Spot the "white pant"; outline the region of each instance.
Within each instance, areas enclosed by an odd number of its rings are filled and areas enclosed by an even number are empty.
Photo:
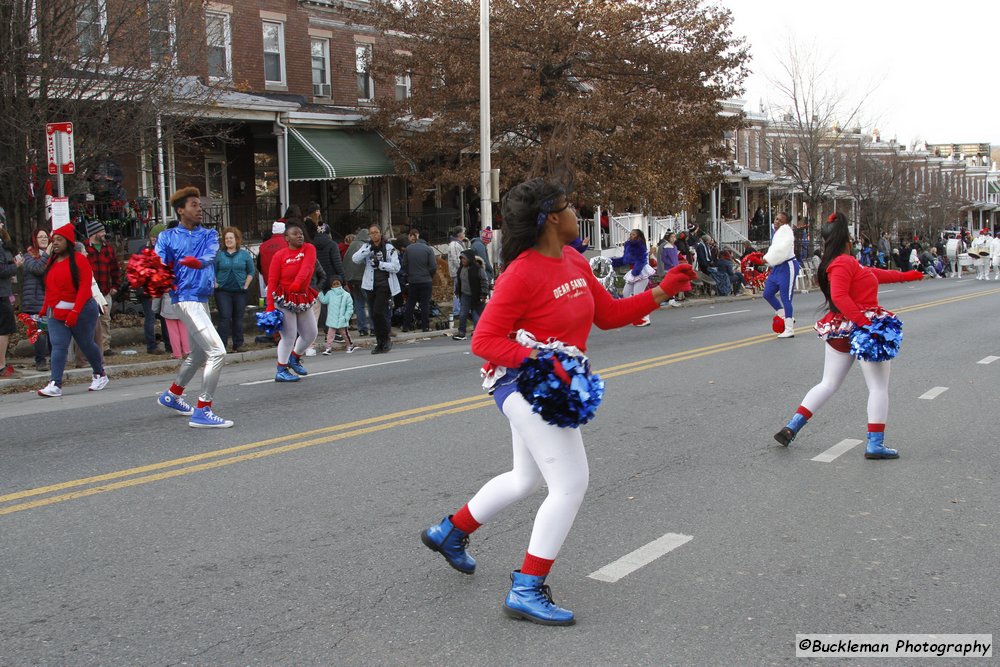
[[[278,364],[287,364],[291,353],[294,351],[296,355],[301,356],[314,341],[318,330],[316,318],[311,308],[303,312],[294,312],[280,307],[284,314],[281,335],[277,350]]]
[[[513,467],[511,471],[495,477],[484,485],[468,503],[469,510],[475,520],[481,524],[488,522],[506,507],[536,491],[540,486],[543,479],[548,487],[548,495],[537,511],[527,552],[534,556],[550,560],[555,559],[572,525],[589,483],[589,469],[581,434],[579,428],[563,428],[548,424],[535,412],[519,392],[514,392],[503,402],[503,411],[510,421],[512,433]]]
[[[828,344],[824,344],[825,352],[824,372],[821,382],[813,387],[803,399],[801,405],[814,414],[820,409],[842,384],[855,359],[851,354],[837,351]],[[867,408],[868,422],[875,424],[886,424],[888,410],[888,389],[890,373],[890,362],[870,362],[860,361],[861,367],[869,393]]]

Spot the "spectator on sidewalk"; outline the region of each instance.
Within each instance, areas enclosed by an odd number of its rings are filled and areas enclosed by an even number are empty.
[[[367,298],[362,288],[362,283],[366,267],[351,261],[345,261],[343,265],[345,278],[353,300],[354,310],[357,320],[357,327],[359,336],[367,336],[372,329],[372,321],[368,306]],[[347,249],[346,258],[352,258],[369,240],[369,232],[365,229],[359,229]]]
[[[16,320],[11,299],[13,295],[11,279],[17,272],[17,265],[14,258],[12,241],[5,227],[5,222],[0,221],[0,378],[12,378],[19,377],[19,373],[12,366],[8,364],[6,355],[10,336],[16,332]]]
[[[306,235],[306,241],[315,244],[315,240],[318,233],[322,215],[320,205],[314,201],[306,205],[302,219],[303,228]]]
[[[376,354],[390,352],[392,345],[389,316],[389,305],[393,297],[401,292],[397,274],[400,269],[398,254],[392,244],[384,240],[378,225],[374,224],[368,228],[369,241],[352,255],[353,263],[364,266],[364,273],[361,286],[367,298],[376,337],[376,344],[371,353]]]
[[[23,275],[23,289],[20,310],[32,316],[36,316],[41,310],[45,300],[44,277],[50,256],[50,236],[45,230],[36,228],[32,233],[32,243],[28,246],[22,259]],[[49,370],[47,360],[50,353],[50,345],[47,331],[41,330],[34,346],[34,358],[36,370],[41,371]]]
[[[254,262],[248,251],[242,247],[242,234],[237,227],[227,227],[223,229],[223,249],[215,256],[216,304],[219,314],[219,332],[224,348],[231,337],[234,352],[245,352],[243,327],[247,301],[247,290],[255,275]]]
[[[408,296],[404,312],[403,331],[407,332],[415,329],[414,314],[414,307],[419,305],[422,332],[430,332],[430,316],[433,282],[433,277],[437,270],[436,252],[420,236],[419,228],[411,227],[408,234],[409,245],[402,259],[402,270],[406,273],[408,281]]]
[[[158,313],[165,324],[169,341],[171,356],[175,359],[184,359],[190,354],[191,350],[187,328],[181,317],[179,310],[167,293],[160,299]]]
[[[94,330],[101,312],[93,295],[91,265],[85,255],[76,251],[75,242],[75,231],[70,223],[53,231],[52,252],[45,276],[45,298],[40,315],[45,315],[52,346],[52,359],[49,384],[37,392],[40,397],[58,397],[62,395],[63,375],[71,339],[75,340],[90,364],[93,372],[90,391],[101,391],[109,384],[100,350],[94,339]]]
[[[343,284],[344,280],[344,268],[338,244],[332,238],[329,227],[326,223],[319,222],[314,240],[317,256],[317,261],[321,266],[326,278],[322,284],[317,287],[321,291],[329,281],[335,279]],[[319,305],[318,322],[325,327],[327,305],[318,301]],[[313,215],[318,217],[318,210]]]
[[[327,328],[324,355],[330,355],[335,338],[338,334],[346,344],[345,353],[352,353],[356,348],[353,344],[348,329],[350,320],[353,314],[353,302],[350,294],[343,289],[341,281],[337,278],[329,279],[327,289],[321,292],[318,297],[320,301],[326,308],[326,316],[325,323]]]
[[[98,221],[88,221],[86,228],[88,239],[86,249],[95,281],[109,306],[101,312],[99,324],[95,332],[97,342],[105,357],[116,354],[111,345],[111,305],[121,283],[121,272],[115,248],[107,242],[105,226]]]
[[[720,256],[716,263],[719,272],[727,277],[730,281],[733,295],[739,295],[742,291],[744,278],[741,272],[737,270],[730,250],[725,249],[720,252]]]
[[[485,227],[477,238],[473,239],[470,246],[483,261],[484,267],[488,282],[488,286],[492,286],[494,279],[494,273],[487,246],[491,243],[493,236],[493,232],[491,227]]]
[[[483,311],[488,290],[487,277],[483,263],[474,250],[470,249],[463,252],[460,257],[460,267],[457,278],[456,296],[460,299],[460,314],[456,321],[458,331],[452,336],[453,340],[462,341],[467,340],[467,320],[471,318],[474,326],[477,322]]]
[[[449,273],[454,293],[458,293],[457,277],[461,264],[461,256],[466,248],[465,231],[462,226],[457,226],[451,229],[449,237],[448,254],[448,263]],[[453,313],[458,312],[461,306],[460,301],[457,296],[453,300]]]
[[[142,307],[144,316],[143,329],[146,348],[147,353],[155,355],[166,353],[160,349],[156,341],[155,327],[157,319],[156,309],[154,307],[156,300],[143,290],[136,290],[137,297]],[[155,248],[155,243],[158,233],[154,235],[152,230],[145,246],[137,251],[134,256],[140,255],[143,249],[151,249]],[[128,289],[127,285],[122,289]]]

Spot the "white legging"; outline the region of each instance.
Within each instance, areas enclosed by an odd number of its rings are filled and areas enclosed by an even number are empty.
[[[819,410],[841,385],[855,360],[851,354],[838,351],[824,343],[825,351],[824,371],[822,380],[809,391],[800,404],[814,414]],[[890,362],[872,362],[860,361],[862,371],[869,393],[867,406],[868,422],[875,424],[885,424],[888,412],[888,390],[890,374]]]
[[[537,414],[532,412],[530,404],[518,393],[514,392],[503,402],[503,411],[511,423],[513,451],[513,469],[492,479],[484,485],[468,503],[468,508],[474,519],[481,524],[487,523],[506,507],[536,491],[543,479],[548,487],[548,495],[537,511],[527,552],[542,559],[555,560],[576,516],[589,483],[589,469],[581,434],[579,428],[562,428],[548,424]]]
[[[649,277],[645,277],[633,282],[626,282],[623,289],[623,297],[628,297],[636,294],[640,294],[644,291],[649,282]]]
[[[280,339],[277,350],[278,364],[287,364],[292,351],[301,356],[316,338],[318,330],[317,321],[311,308],[299,313],[282,308],[284,316]]]

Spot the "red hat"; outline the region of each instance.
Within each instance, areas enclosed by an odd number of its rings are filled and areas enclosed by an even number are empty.
[[[984,229],[981,229],[980,234],[983,235],[990,233],[990,230],[986,228],[982,228]]]
[[[76,243],[75,234],[75,230],[72,224],[66,224],[53,230],[52,234],[62,236],[72,244]]]

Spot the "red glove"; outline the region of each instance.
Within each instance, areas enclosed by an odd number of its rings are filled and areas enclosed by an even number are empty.
[[[303,287],[301,283],[296,281],[289,284],[289,292],[294,293],[301,292]]]
[[[916,270],[905,271],[903,275],[905,281],[918,281],[923,279],[924,275],[922,271]]]
[[[72,310],[68,312],[65,321],[65,325],[70,328],[76,327],[78,320],[79,314],[76,310]]]
[[[556,376],[565,384],[569,385],[571,383],[571,379],[569,375],[564,368],[558,358],[553,358],[553,371]]]
[[[183,259],[179,260],[178,264],[193,269],[199,269],[202,267],[202,263],[196,257],[192,256],[185,256]]]
[[[691,281],[697,279],[698,276],[690,264],[682,263],[669,270],[658,286],[665,292],[668,297],[672,297],[678,293],[692,291]]]
[[[270,305],[268,305],[265,312],[272,312],[276,310],[276,307],[272,304]]]

